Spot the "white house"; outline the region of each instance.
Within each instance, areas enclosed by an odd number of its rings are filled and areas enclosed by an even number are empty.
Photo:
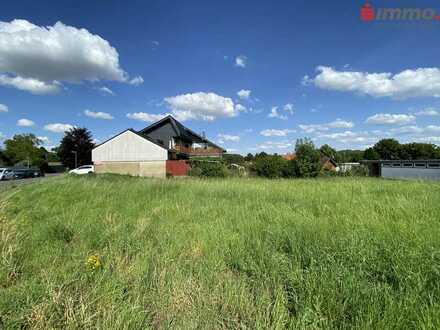
[[[164,147],[141,135],[130,129],[128,129],[99,145],[92,150],[92,160],[95,166],[95,173],[111,173],[135,175],[135,176],[166,177],[166,161],[168,158],[168,150]]]
[[[186,175],[189,169],[184,160],[194,157],[221,157],[226,150],[210,141],[205,137],[194,132],[169,115],[147,127],[139,131],[128,129],[92,149],[92,159],[97,173],[108,173],[127,174],[139,176],[166,177],[167,171],[170,175],[177,176]]]

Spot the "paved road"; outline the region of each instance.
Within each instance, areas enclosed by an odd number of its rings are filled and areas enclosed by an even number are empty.
[[[39,182],[40,181],[45,180],[62,175],[64,175],[61,173],[57,173],[53,174],[46,174],[46,176],[44,177],[32,178],[24,179],[12,180],[4,181],[0,181],[0,188],[6,187],[9,186],[15,186],[19,185],[28,184],[35,182]]]

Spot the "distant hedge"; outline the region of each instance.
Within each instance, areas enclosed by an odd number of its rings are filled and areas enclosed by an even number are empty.
[[[190,168],[189,175],[191,176],[208,178],[209,177],[228,177],[228,171],[225,164],[219,160],[214,161],[212,160],[191,160],[190,163],[191,170]]]

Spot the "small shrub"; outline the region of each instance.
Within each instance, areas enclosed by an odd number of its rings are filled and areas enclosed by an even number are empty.
[[[202,171],[200,167],[191,166],[191,167],[188,173],[189,176],[197,177],[201,177],[202,175]]]

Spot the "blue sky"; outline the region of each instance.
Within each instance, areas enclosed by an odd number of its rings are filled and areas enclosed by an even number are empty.
[[[359,11],[365,1],[290,1],[273,2],[241,1],[131,1],[125,2],[103,1],[16,1],[3,3],[0,22],[0,139],[6,139],[18,133],[33,133],[42,138],[47,147],[57,145],[64,129],[74,126],[84,126],[90,129],[96,141],[102,141],[126,128],[142,129],[162,115],[171,113],[195,131],[205,131],[208,137],[232,152],[248,153],[261,151],[283,153],[293,151],[295,138],[309,136],[319,145],[327,143],[339,149],[368,147],[382,137],[395,137],[402,142],[417,141],[440,144],[440,49],[438,42],[440,35],[440,21],[384,21],[364,22],[359,19]],[[375,7],[432,8],[440,12],[440,5],[435,1],[382,1],[369,1]]]

